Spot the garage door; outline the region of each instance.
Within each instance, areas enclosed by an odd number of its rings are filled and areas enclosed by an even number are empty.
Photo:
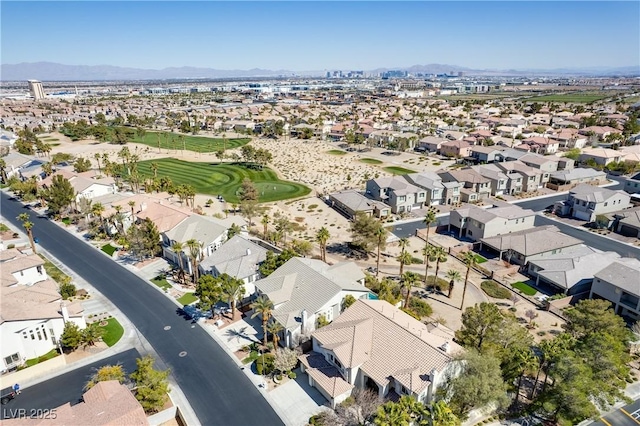
[[[587,221],[591,221],[591,215],[589,212],[581,211],[575,211],[574,213],[574,217],[578,219]]]
[[[638,230],[635,228],[626,225],[622,225],[619,232],[623,235],[625,236],[634,237],[638,236]]]

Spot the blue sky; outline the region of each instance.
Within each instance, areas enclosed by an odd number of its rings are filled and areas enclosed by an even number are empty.
[[[405,67],[417,64],[441,63],[479,69],[543,69],[565,67],[603,67],[640,66],[640,2],[561,2],[485,1],[421,2],[172,2],[167,1],[119,2],[9,2],[2,0],[1,5],[2,64],[45,61],[76,65],[110,65],[157,69],[174,66],[192,66],[222,69],[283,69],[296,71],[334,69],[373,69],[381,67]]]

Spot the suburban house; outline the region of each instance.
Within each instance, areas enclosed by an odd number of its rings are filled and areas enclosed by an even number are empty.
[[[559,167],[560,158],[552,155],[550,156],[543,156],[538,154],[532,153],[527,153],[519,158],[518,160],[528,166],[534,168],[538,169],[544,172],[551,173],[557,171]]]
[[[467,142],[460,140],[449,140],[449,141],[442,143],[440,147],[440,154],[447,157],[455,157],[459,158],[468,157],[470,153],[470,149],[471,145]]]
[[[161,233],[163,249],[163,256],[175,264],[181,264],[178,260],[178,254],[174,253],[172,247],[176,242],[183,243],[183,249],[180,255],[182,256],[182,265],[189,274],[193,273],[192,266],[190,260],[190,249],[186,246],[186,242],[190,240],[195,240],[200,244],[199,255],[202,260],[209,256],[220,247],[227,237],[228,227],[216,219],[198,215],[193,215],[188,217],[171,229]]]
[[[297,346],[301,339],[315,330],[318,320],[322,315],[328,321],[334,321],[341,313],[343,300],[348,294],[357,299],[369,297],[369,291],[364,285],[365,276],[361,269],[353,262],[341,262],[333,265],[329,265],[319,260],[295,257],[286,262],[267,277],[255,282],[256,296],[265,295],[274,305],[272,316],[284,329],[281,341],[283,345],[290,347]]]
[[[640,238],[640,209],[636,207],[637,208],[632,208],[622,212],[617,213],[613,216],[616,220],[615,225],[616,232],[626,236]]]
[[[449,205],[456,204],[460,202],[462,184],[456,181],[452,181],[450,182],[443,182],[442,184],[444,188],[443,197],[443,204]]]
[[[360,213],[379,218],[386,217],[391,214],[391,208],[385,203],[368,198],[357,190],[352,189],[330,194],[328,195],[328,201],[332,207],[340,212],[350,220],[354,218],[356,214]]]
[[[623,161],[624,157],[624,153],[623,152],[606,148],[591,148],[589,149],[585,149],[580,155],[578,160],[582,163],[586,163],[592,160],[597,164],[603,166],[607,165],[613,162],[618,162]]]
[[[514,205],[485,209],[471,205],[451,211],[449,218],[449,231],[453,230],[457,230],[459,240],[464,237],[477,241],[483,238],[529,229],[534,227],[534,222],[536,214],[533,210],[523,209]]]
[[[150,424],[143,407],[128,387],[117,380],[100,381],[83,394],[80,402],[72,404],[69,402],[56,408],[52,408],[49,413],[56,416],[48,418],[38,417],[19,417],[11,419],[3,419],[3,424],[9,426],[42,426],[47,424],[54,425],[76,425],[117,426],[121,425],[134,426],[145,426]]]
[[[473,169],[469,168],[445,171],[438,173],[444,182],[450,182],[454,181],[459,183],[464,186],[460,189],[461,201],[466,202],[476,202],[488,198],[491,194],[491,181]]]
[[[473,146],[470,150],[470,154],[469,158],[473,159],[474,163],[481,164],[491,163],[501,160],[501,150],[496,147],[492,146]]]
[[[255,287],[254,282],[260,278],[259,270],[259,266],[266,258],[266,254],[268,250],[259,245],[252,242],[240,235],[235,235],[221,246],[219,250],[214,251],[211,255],[203,259],[199,264],[199,269],[202,274],[209,274],[215,277],[225,274],[243,281],[245,289],[245,297],[249,296],[255,293]]]
[[[53,178],[57,175],[61,175],[69,181],[75,192],[75,200],[78,201],[82,198],[90,200],[117,192],[115,181],[113,178],[104,176],[95,176],[92,171],[80,174],[75,173],[64,169],[62,169],[42,180],[41,185],[45,188],[49,187],[53,181]]]
[[[353,388],[372,389],[382,398],[398,399],[402,394],[412,396],[421,402],[429,404],[438,388],[448,376],[457,374],[457,366],[452,357],[462,349],[453,340],[453,332],[442,325],[426,325],[385,301],[371,300],[359,300],[347,309],[332,323],[312,333],[312,351],[299,357],[302,369],[308,376],[309,384],[317,389],[334,407],[351,395]]]
[[[418,141],[418,147],[430,152],[436,152],[440,151],[442,144],[449,141],[449,139],[442,138],[434,136],[428,136]]]
[[[559,290],[568,295],[578,294],[589,290],[596,272],[600,271],[620,257],[616,252],[604,252],[585,245],[580,245],[571,249],[545,257],[529,261],[527,271],[529,275],[536,279],[536,286],[548,285],[554,290]]]
[[[633,194],[640,193],[640,173],[639,173],[627,178],[625,181],[624,187],[624,191],[629,192],[627,193]]]
[[[560,215],[567,215],[581,220],[585,220],[591,222],[595,221],[598,215],[614,212],[626,209],[630,207],[630,195],[623,191],[616,191],[591,185],[584,184],[580,184],[569,191],[567,200],[554,203],[554,211]]]
[[[530,260],[537,259],[559,253],[583,243],[583,241],[562,233],[554,226],[544,226],[481,239],[481,250],[486,250],[497,253],[499,258],[507,258],[510,262],[526,266]]]
[[[409,212],[413,209],[418,209],[422,207],[426,200],[426,190],[418,187],[410,183],[404,178],[395,176],[368,180],[366,184],[366,194],[376,200],[384,202],[390,206],[393,213],[400,213]]]
[[[2,158],[5,163],[5,171],[7,178],[11,178],[12,176],[16,176],[20,177],[22,171],[28,168],[33,163],[34,159],[26,155],[21,154],[16,152],[11,152]]]
[[[0,371],[11,371],[24,364],[27,359],[36,358],[45,354],[58,347],[65,323],[70,321],[82,328],[86,327],[80,303],[65,305],[58,291],[58,284],[49,279],[44,268],[44,261],[36,254],[24,255],[16,249],[0,250],[0,350],[3,362],[0,366]]]
[[[498,195],[502,195],[509,192],[509,177],[499,168],[493,164],[483,164],[485,165],[473,166],[471,167],[484,177],[490,180],[491,194],[495,196]]]
[[[508,194],[516,194],[522,192],[531,192],[544,187],[550,178],[550,173],[539,169],[531,167],[519,161],[508,161],[510,162],[495,163],[494,166],[504,172],[509,179],[507,184]]]
[[[636,321],[640,316],[640,278],[640,260],[633,258],[623,258],[613,262],[603,269],[595,274],[590,293],[590,298],[596,298],[608,300],[613,304],[614,311],[619,315]]]
[[[408,174],[403,176],[407,181],[422,189],[426,190],[426,196],[425,205],[437,205],[444,204],[444,186],[441,177],[435,173],[431,172],[422,172],[420,173],[416,173]]]
[[[555,154],[558,151],[560,143],[556,140],[545,137],[535,136],[526,139],[522,141],[522,145],[527,145],[530,149],[531,152],[543,155]]]
[[[589,168],[577,168],[569,170],[559,171],[551,173],[547,187],[556,190],[566,190],[583,183],[594,185],[599,185],[607,183],[606,173],[605,172]]]

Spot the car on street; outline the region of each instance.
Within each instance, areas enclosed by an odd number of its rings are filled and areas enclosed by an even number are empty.
[[[0,397],[0,403],[1,405],[5,405],[7,404],[16,397],[16,392],[10,392]]]

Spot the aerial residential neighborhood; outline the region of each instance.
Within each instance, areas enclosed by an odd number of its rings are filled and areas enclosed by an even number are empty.
[[[166,2],[8,3],[3,5],[3,59],[0,81],[0,385],[2,425],[376,425],[380,426],[571,425],[635,425],[640,419],[640,49],[638,3],[417,2],[277,3]],[[573,16],[560,28],[540,16]],[[109,36],[95,31],[108,23],[114,27]],[[482,47],[472,53],[470,40]]]

